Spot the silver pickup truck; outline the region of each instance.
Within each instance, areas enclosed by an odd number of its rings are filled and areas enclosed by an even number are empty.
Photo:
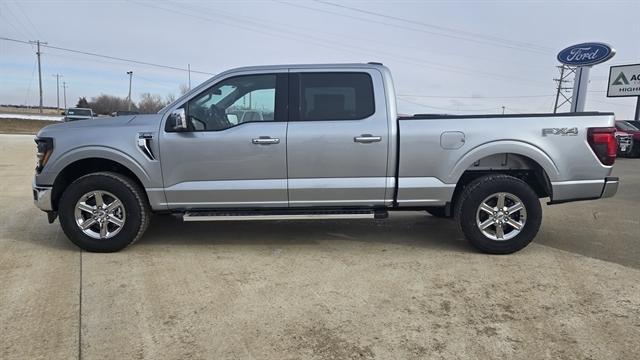
[[[499,254],[513,253],[529,244],[538,232],[542,219],[540,198],[548,198],[549,204],[609,197],[616,193],[619,179],[610,176],[616,155],[614,116],[610,113],[587,113],[465,116],[451,115],[431,115],[397,116],[393,81],[389,70],[380,63],[358,64],[265,66],[240,68],[218,74],[153,115],[134,115],[46,126],[36,136],[38,162],[32,191],[36,205],[47,213],[50,223],[58,217],[66,236],[82,249],[97,252],[119,251],[143,236],[152,213],[175,213],[186,221],[386,218],[389,211],[424,210],[437,217],[455,217],[468,241],[481,251]]]

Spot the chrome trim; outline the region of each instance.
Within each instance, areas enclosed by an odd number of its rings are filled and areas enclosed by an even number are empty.
[[[183,221],[187,222],[200,221],[236,221],[259,220],[309,220],[332,219],[374,219],[376,214],[372,213],[358,214],[302,214],[280,215],[225,215],[209,216],[205,215],[201,216],[194,216],[189,213],[185,213],[183,216]]]
[[[34,203],[36,207],[43,211],[53,211],[52,205],[51,198],[52,187],[40,186],[36,186],[35,183],[31,186],[34,193]]]
[[[613,197],[616,193],[618,189],[619,181],[616,177],[615,179],[606,179],[605,182],[602,193],[601,198],[606,198]]]
[[[260,138],[253,138],[252,140],[252,144],[261,145],[279,144],[280,143],[280,139],[278,138],[262,137],[258,137]]]
[[[596,180],[583,180],[563,181],[551,182],[552,187],[553,186],[560,185],[569,185],[590,184],[602,184],[604,181],[604,179],[598,179]]]
[[[138,136],[138,140],[137,144],[141,151],[151,160],[156,160],[155,156],[154,155],[149,146],[149,142],[153,137],[153,135],[149,133],[140,133]]]
[[[364,204],[377,203],[384,202],[384,200],[382,199],[363,199],[361,200],[309,200],[293,201],[289,201],[290,204],[301,204],[312,203],[310,204],[316,203],[320,204],[333,203],[366,203]]]
[[[172,202],[168,205],[175,206],[185,206],[190,207],[209,208],[218,206],[223,205],[236,205],[240,207],[244,207],[254,205],[275,205],[288,204],[288,201],[249,201],[245,202]]]
[[[373,136],[369,134],[363,134],[363,135],[355,137],[354,138],[354,142],[361,143],[368,143],[379,142],[383,139],[382,138],[381,136]]]
[[[187,131],[188,129],[188,125],[186,117],[186,112],[184,108],[177,108],[179,109],[175,109],[170,113],[169,117],[175,122],[171,125],[173,130],[178,132],[183,131]]]

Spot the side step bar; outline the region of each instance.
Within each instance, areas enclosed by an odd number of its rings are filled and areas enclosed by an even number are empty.
[[[387,218],[388,214],[386,210],[365,209],[364,210],[294,210],[238,211],[188,211],[183,216],[183,221],[237,221],[260,220],[310,220],[333,219],[380,219]]]

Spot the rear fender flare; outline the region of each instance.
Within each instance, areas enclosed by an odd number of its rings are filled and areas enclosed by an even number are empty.
[[[529,158],[534,161],[544,169],[550,181],[554,181],[560,178],[560,172],[558,168],[551,158],[541,149],[531,144],[524,142],[507,140],[505,141],[498,141],[486,143],[472,149],[463,155],[455,164],[446,179],[445,183],[457,183],[463,173],[467,170],[477,161],[483,158],[491,155],[509,153],[520,155]]]

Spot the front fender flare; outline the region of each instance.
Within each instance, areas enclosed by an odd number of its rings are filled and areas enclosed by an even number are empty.
[[[92,158],[100,158],[113,161],[118,163],[130,170],[140,181],[146,187],[153,187],[153,181],[146,170],[131,156],[117,149],[104,146],[83,146],[69,150],[64,153],[59,155],[53,164],[47,164],[51,166],[47,171],[47,173],[58,174],[68,166],[77,161]]]

